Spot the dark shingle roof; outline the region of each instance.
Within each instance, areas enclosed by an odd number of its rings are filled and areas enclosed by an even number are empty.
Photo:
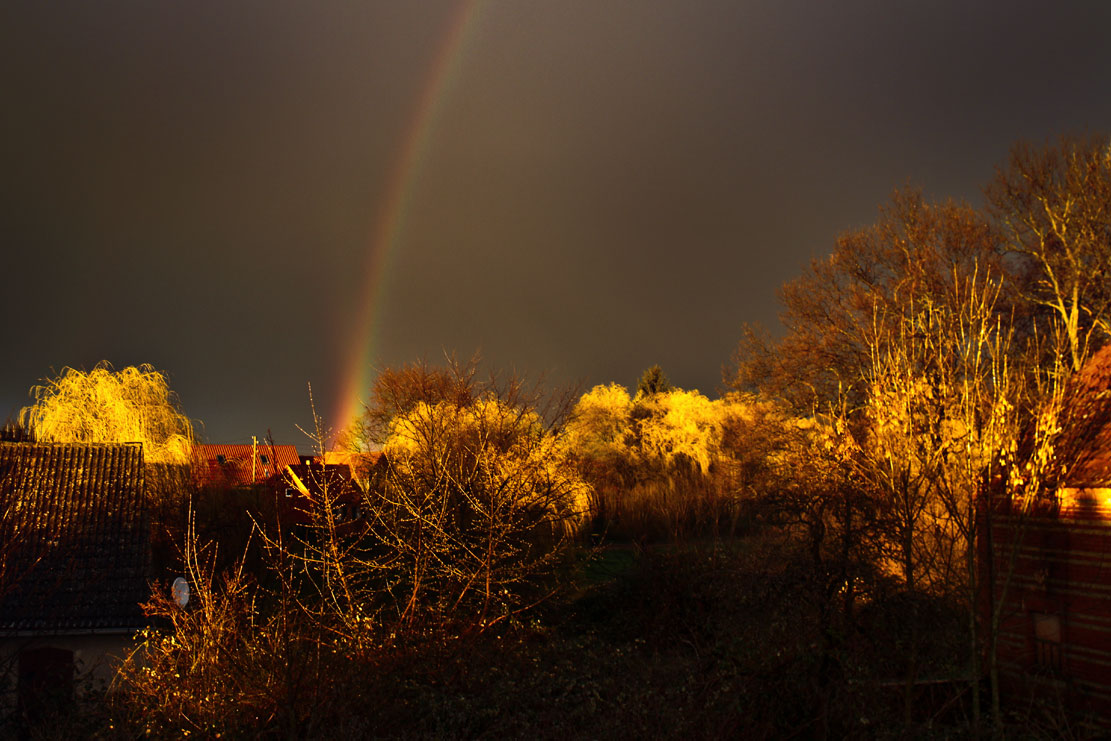
[[[142,450],[139,444],[107,444],[103,445],[0,443],[0,537],[7,540],[0,547],[4,560],[0,574],[0,632],[39,632],[128,631],[146,624],[139,604],[149,598],[150,545]]]

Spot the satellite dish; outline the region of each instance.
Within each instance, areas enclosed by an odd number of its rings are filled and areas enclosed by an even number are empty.
[[[189,585],[186,579],[182,577],[177,577],[172,584],[171,590],[173,599],[179,608],[185,608],[188,603],[190,596],[190,590]]]

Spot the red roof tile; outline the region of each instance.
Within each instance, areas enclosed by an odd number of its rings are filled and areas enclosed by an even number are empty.
[[[1060,422],[1062,433],[1054,445],[1057,458],[1062,467],[1062,485],[1073,487],[1111,487],[1111,343],[1094,354],[1070,383],[1066,395],[1065,407]]]
[[[243,487],[264,483],[283,471],[286,466],[298,464],[300,460],[295,447],[291,445],[205,444],[194,445],[193,479],[200,486],[220,486]]]

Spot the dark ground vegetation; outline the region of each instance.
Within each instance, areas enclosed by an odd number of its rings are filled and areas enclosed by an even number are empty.
[[[153,644],[154,661],[136,663],[109,692],[91,691],[76,712],[41,730],[43,736],[178,737],[186,734],[206,737],[591,738],[637,736],[656,738],[951,738],[971,733],[962,607],[943,597],[905,594],[895,580],[875,574],[859,584],[849,613],[843,588],[831,582],[832,570],[813,562],[809,547],[784,529],[767,528],[738,537],[677,542],[625,541],[571,547],[543,587],[559,587],[554,596],[520,618],[480,631],[467,622],[427,624],[401,632],[398,625],[379,625],[356,646],[304,606],[282,605],[281,580],[272,574],[215,577],[207,600],[199,594],[185,620],[173,618],[167,598],[155,598],[150,611],[165,615],[144,638]],[[1058,738],[1054,717],[1040,712],[1007,721],[1025,737]],[[912,655],[914,679],[906,682]]]

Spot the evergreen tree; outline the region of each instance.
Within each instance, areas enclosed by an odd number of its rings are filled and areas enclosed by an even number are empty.
[[[637,396],[651,396],[660,393],[666,393],[672,391],[673,387],[659,365],[657,364],[644,371],[638,383],[637,392]]]

